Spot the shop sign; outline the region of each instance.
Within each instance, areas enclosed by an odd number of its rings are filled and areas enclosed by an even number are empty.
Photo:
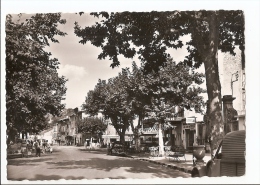
[[[183,125],[183,129],[190,129],[190,125]]]
[[[189,117],[191,118],[186,118],[186,123],[189,124],[196,123],[196,117]]]
[[[195,130],[195,124],[191,124],[187,125],[183,125],[183,129],[186,129]]]

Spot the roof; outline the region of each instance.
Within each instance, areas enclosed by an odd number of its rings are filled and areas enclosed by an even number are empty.
[[[54,128],[49,128],[47,129],[46,129],[40,132],[40,134],[43,134],[52,130]]]

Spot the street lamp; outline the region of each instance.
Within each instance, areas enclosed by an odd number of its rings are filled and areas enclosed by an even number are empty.
[[[238,76],[239,78],[238,70],[237,72],[232,74],[231,79],[231,84],[232,96],[233,98],[233,82],[234,82],[238,81]],[[235,80],[233,81],[233,75],[235,75]]]

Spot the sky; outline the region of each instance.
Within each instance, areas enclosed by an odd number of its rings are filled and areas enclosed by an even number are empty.
[[[236,178],[214,178],[214,183],[223,183],[227,184],[232,183],[260,183],[259,174],[259,155],[260,151],[259,146],[259,103],[260,55],[259,51],[260,21],[260,0],[227,0],[223,1],[219,0],[213,0],[209,1],[205,0],[184,0],[180,1],[174,0],[144,0],[140,1],[132,0],[126,0],[122,1],[118,0],[111,1],[107,0],[87,0],[89,1],[77,0],[72,1],[66,0],[2,0],[1,3],[1,124],[1,140],[4,141],[6,136],[5,116],[5,61],[5,44],[4,40],[5,36],[5,32],[4,28],[5,22],[5,15],[11,13],[17,14],[20,13],[37,13],[41,12],[48,13],[60,12],[67,13],[99,11],[149,11],[194,10],[199,10],[203,9],[210,10],[222,9],[229,10],[233,10],[240,9],[245,11],[246,55],[246,114],[247,134],[246,140],[247,144],[247,168],[246,177]],[[66,107],[71,108],[80,107],[83,102],[88,91],[93,89],[99,78],[106,79],[117,75],[121,69],[114,69],[110,68],[110,61],[106,60],[97,60],[97,56],[101,50],[88,44],[82,45],[78,43],[79,39],[73,34],[73,27],[74,21],[78,21],[80,25],[91,24],[94,19],[89,19],[85,16],[63,14],[63,17],[67,19],[67,24],[60,29],[69,33],[65,38],[59,38],[60,44],[55,44],[51,45],[50,49],[54,57],[58,58],[61,64],[59,73],[65,76],[70,80],[67,83],[68,90],[67,92]],[[206,179],[174,179],[174,181],[155,179],[142,181],[142,183],[167,183],[171,182],[178,183],[189,183],[196,184],[207,183]],[[6,160],[1,158],[1,182],[13,184],[18,182],[11,182],[6,180]],[[121,64],[121,67],[131,66],[131,60]],[[34,184],[35,182],[19,182],[19,184]],[[5,145],[1,145],[1,151],[6,151]],[[178,51],[179,56],[175,55],[177,61],[182,54]],[[69,183],[64,181],[52,182],[53,183]],[[125,183],[125,181],[117,181],[117,183]],[[131,181],[132,184],[138,181]],[[212,184],[212,181],[207,182]]]
[[[93,90],[98,81],[98,79],[107,80],[118,75],[122,68],[129,67],[131,68],[132,62],[133,61],[140,65],[139,61],[136,57],[132,59],[127,59],[122,56],[118,57],[121,62],[120,66],[114,68],[110,67],[111,61],[108,59],[101,60],[97,59],[98,54],[101,52],[101,48],[98,48],[92,45],[88,42],[84,45],[79,43],[80,38],[74,34],[74,25],[75,21],[78,22],[81,27],[90,26],[94,24],[98,19],[91,16],[87,13],[81,15],[73,13],[66,13],[62,14],[62,18],[66,19],[67,21],[65,25],[60,25],[59,29],[69,34],[64,37],[57,37],[60,43],[52,43],[49,48],[45,49],[51,52],[53,57],[58,58],[60,64],[60,68],[58,71],[59,74],[64,76],[69,80],[66,84],[67,87],[66,100],[62,102],[65,103],[67,108],[72,108],[79,107],[83,104],[88,91]],[[174,56],[174,60],[178,61],[183,60],[183,58],[187,53],[186,49],[179,49],[178,51],[174,50],[170,52],[172,52]]]
[[[62,14],[62,18],[65,18],[67,21],[66,25],[61,25],[59,29],[69,34],[64,37],[57,37],[60,43],[58,44],[52,44],[48,50],[52,52],[53,56],[59,59],[60,64],[60,68],[58,71],[60,75],[64,75],[68,80],[66,84],[67,86],[66,101],[65,99],[66,108],[72,108],[79,107],[83,104],[88,91],[93,90],[99,79],[106,80],[117,75],[121,70],[122,67],[130,67],[132,62],[131,60],[124,59],[120,66],[113,69],[110,66],[111,63],[108,59],[102,60],[97,59],[98,55],[101,51],[101,49],[94,46],[89,42],[84,45],[79,43],[80,38],[74,34],[74,24],[76,20],[82,27],[88,26],[93,24],[98,20],[86,13],[81,16],[79,14],[71,13],[66,14]]]

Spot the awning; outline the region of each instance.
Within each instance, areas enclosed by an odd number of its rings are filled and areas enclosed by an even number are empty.
[[[165,121],[170,122],[174,122],[172,121],[176,122],[179,122],[185,119],[184,117],[174,117],[170,118],[166,118]]]
[[[171,124],[168,122],[167,122],[163,124],[163,130],[166,130],[171,128],[176,129],[174,128],[178,127]]]
[[[149,133],[145,132],[140,135],[142,136],[154,136],[158,134],[159,133]]]
[[[117,135],[102,135],[102,138],[105,138],[103,139],[108,138],[115,138],[116,139],[120,137]]]

